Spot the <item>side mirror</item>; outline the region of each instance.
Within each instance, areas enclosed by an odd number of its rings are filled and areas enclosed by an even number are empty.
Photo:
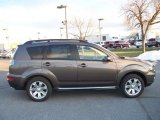
[[[112,62],[113,61],[111,57],[107,56],[106,55],[102,61],[104,62],[108,62],[108,61]]]

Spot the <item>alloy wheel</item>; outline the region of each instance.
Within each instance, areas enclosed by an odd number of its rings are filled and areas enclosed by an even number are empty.
[[[37,81],[33,82],[30,86],[29,91],[31,96],[36,99],[44,99],[42,98],[46,97],[47,93],[48,93],[48,89],[46,84],[44,82],[40,81]]]
[[[125,86],[125,90],[127,94],[131,96],[135,96],[140,93],[142,88],[142,84],[140,80],[136,78],[131,78],[133,79],[129,79],[126,83]]]

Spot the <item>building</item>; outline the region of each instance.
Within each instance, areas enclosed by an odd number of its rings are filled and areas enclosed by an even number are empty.
[[[120,39],[117,37],[112,37],[108,34],[102,34],[101,38],[101,42],[110,41],[115,41]],[[94,35],[87,37],[86,40],[91,43],[95,43],[100,42],[100,36],[98,35]]]

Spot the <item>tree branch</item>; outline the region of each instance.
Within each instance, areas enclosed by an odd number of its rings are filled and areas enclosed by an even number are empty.
[[[155,22],[151,23],[151,25],[153,25],[159,23],[160,23],[160,21]]]

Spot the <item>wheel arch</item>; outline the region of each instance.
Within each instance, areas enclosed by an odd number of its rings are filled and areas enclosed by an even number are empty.
[[[118,84],[119,88],[120,86],[122,81],[127,75],[131,74],[135,74],[139,76],[143,79],[145,86],[147,85],[147,80],[144,74],[138,71],[133,71],[129,72],[123,75],[119,81]]]
[[[32,78],[37,77],[41,77],[47,79],[45,80],[49,80],[47,81],[51,84],[52,88],[55,88],[56,86],[56,82],[54,82],[54,80],[49,78],[49,77],[46,76],[41,74],[36,74],[38,75],[32,75],[27,77],[25,80],[24,88],[26,88],[27,84]]]

